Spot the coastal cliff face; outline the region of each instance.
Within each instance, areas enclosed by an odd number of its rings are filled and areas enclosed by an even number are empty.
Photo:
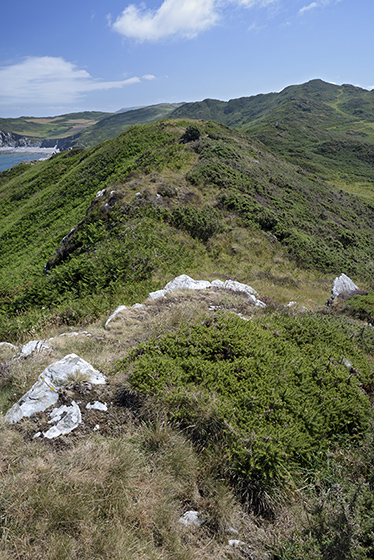
[[[79,134],[65,138],[49,139],[22,136],[15,133],[0,131],[0,148],[15,148],[24,147],[47,148],[57,148],[60,150],[66,150],[69,148],[74,146]]]

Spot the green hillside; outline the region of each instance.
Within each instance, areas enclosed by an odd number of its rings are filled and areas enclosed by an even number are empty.
[[[101,120],[86,131],[82,132],[77,141],[77,145],[85,147],[92,147],[98,143],[115,137],[131,126],[141,124],[145,124],[165,118],[173,111],[178,104],[173,104],[163,103],[117,113]]]
[[[339,188],[372,199],[374,139],[374,92],[364,90],[350,85],[339,86],[326,83],[321,80],[313,80],[305,84],[287,87],[279,93],[271,93],[231,100],[227,102],[208,100],[198,103],[185,104],[173,113],[173,117],[209,118],[247,133],[250,137],[259,139],[273,152],[302,167],[307,171],[319,175]]]
[[[329,187],[326,183],[308,175],[300,169],[277,158],[247,136],[211,122],[200,122],[196,140],[183,140],[190,123],[183,121],[162,121],[154,124],[133,127],[115,139],[85,151],[75,150],[64,152],[34,166],[25,165],[3,173],[1,179],[0,247],[2,311],[5,322],[19,319],[20,313],[42,305],[50,308],[67,305],[67,299],[79,307],[86,300],[95,308],[95,298],[102,301],[104,293],[113,297],[124,288],[142,293],[169,275],[190,271],[206,270],[252,281],[251,266],[257,262],[250,249],[250,239],[256,238],[270,255],[277,249],[295,266],[334,276],[343,271],[366,283],[372,279],[374,267],[373,206]],[[268,262],[269,276],[280,267]],[[95,198],[97,191],[104,191],[101,197]]]
[[[70,138],[70,147],[91,147],[110,138],[114,138],[131,126],[137,124],[144,124],[165,118],[180,104],[161,103],[160,104],[124,111],[113,114],[101,112],[86,112],[66,114],[55,117],[36,118],[32,117],[8,118],[0,118],[0,131],[16,134],[22,137],[41,139],[49,139]]]

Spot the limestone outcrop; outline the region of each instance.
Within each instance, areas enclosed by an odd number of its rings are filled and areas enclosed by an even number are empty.
[[[60,392],[68,383],[73,381],[80,382],[84,381],[90,384],[106,384],[106,378],[102,373],[95,369],[87,362],[75,354],[70,354],[50,365],[44,370],[31,388],[5,415],[5,421],[11,424],[15,423],[26,417],[30,417],[35,414],[44,411],[58,402]],[[51,438],[61,434],[68,433],[78,426],[81,421],[81,413],[78,404],[72,401],[70,406],[66,405],[52,410],[50,423],[57,423],[52,428],[43,434],[46,438]]]

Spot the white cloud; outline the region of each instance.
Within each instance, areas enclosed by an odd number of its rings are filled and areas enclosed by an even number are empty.
[[[336,4],[340,2],[342,0],[319,0],[318,2],[314,1],[307,5],[301,8],[297,14],[302,15],[316,8],[321,8],[326,7],[332,4]]]
[[[114,30],[126,37],[141,41],[155,41],[172,36],[177,36],[190,39],[214,26],[220,20],[220,9],[233,4],[249,8],[254,7],[265,7],[280,0],[164,0],[158,10],[147,10],[143,5],[139,7],[131,3],[112,24],[110,15],[108,21]]]
[[[41,104],[66,104],[73,103],[80,99],[86,94],[93,91],[113,89],[140,82],[140,78],[134,77],[120,81],[102,81],[94,79],[86,70],[79,69],[76,65],[59,57],[28,57],[16,64],[0,67],[0,105],[12,103],[22,104],[26,103]]]
[[[145,80],[151,81],[157,78],[154,75],[150,74],[147,74],[142,76],[142,78]]]
[[[155,11],[140,9],[133,4],[129,5],[116,20],[113,24],[113,29],[118,32],[127,37],[137,39],[141,41],[146,40],[157,40],[163,37],[177,34],[187,38],[191,38],[212,26],[216,23],[218,16],[214,4],[214,0],[164,0],[159,9]]]
[[[306,6],[305,6],[299,10],[299,14],[301,15],[309,11],[318,7],[318,3],[316,2],[312,2],[312,3]]]

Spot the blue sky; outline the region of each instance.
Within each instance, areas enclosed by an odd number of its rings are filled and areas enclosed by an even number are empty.
[[[142,0],[65,0],[61,2],[19,0],[10,2],[3,1],[0,6],[0,117],[35,116],[50,116],[85,110],[117,111],[121,108],[148,105],[164,102],[196,101],[208,98],[224,100],[280,90],[287,86],[318,78],[339,84],[348,83],[368,89],[374,88],[374,0]]]

